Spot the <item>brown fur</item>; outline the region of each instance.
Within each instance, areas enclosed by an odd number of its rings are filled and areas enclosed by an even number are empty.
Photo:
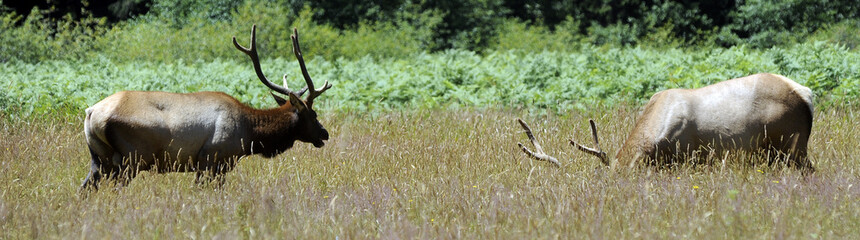
[[[220,92],[179,93],[123,91],[107,97],[86,110],[85,133],[92,159],[91,170],[82,187],[96,189],[102,175],[125,182],[131,180],[140,170],[154,170],[158,172],[197,172],[197,181],[207,171],[211,177],[223,180],[222,174],[232,169],[238,159],[244,156],[256,154],[272,157],[292,147],[296,140],[312,143],[316,147],[322,147],[329,136],[327,130],[318,122],[316,113],[312,108],[313,100],[332,86],[327,81],[317,90],[307,71],[299,46],[297,28],[291,37],[294,53],[299,63],[302,74],[308,86],[296,93],[285,86],[276,85],[265,77],[261,68],[256,47],[256,24],[251,29],[251,42],[248,48],[242,47],[233,36],[232,43],[237,49],[248,56],[260,81],[271,90],[289,96],[289,101],[272,94],[281,107],[263,110],[251,108],[228,95]],[[298,97],[307,91],[309,96],[304,100]]]
[[[697,89],[672,89],[659,92],[653,96],[637,120],[632,131],[617,154],[613,167],[631,167],[638,163],[669,164],[699,154],[707,153],[722,154],[726,151],[742,150],[747,151],[760,151],[773,157],[789,156],[789,164],[810,171],[814,170],[807,156],[807,144],[811,131],[813,112],[811,91],[780,75],[763,73],[725,81]]]
[[[294,107],[301,99],[293,95],[290,101],[271,109],[254,109],[221,92],[178,93],[122,91],[110,96],[86,110],[85,133],[92,157],[92,169],[83,186],[96,186],[101,176],[128,181],[140,170],[154,170],[158,172],[180,172],[193,171],[198,173],[198,178],[207,171],[214,177],[232,169],[238,158],[253,154],[261,154],[269,158],[290,148],[296,140],[312,143],[320,148],[328,138],[328,133],[316,119],[316,113],[311,109]]]

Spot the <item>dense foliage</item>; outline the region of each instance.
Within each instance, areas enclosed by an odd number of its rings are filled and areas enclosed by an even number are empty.
[[[782,74],[814,89],[822,104],[851,104],[858,95],[860,28],[856,15],[860,5],[834,1],[799,0],[779,1],[582,1],[578,4],[547,1],[421,1],[387,0],[357,2],[343,1],[284,1],[162,0],[123,2],[131,8],[144,4],[146,11],[127,21],[97,17],[94,11],[56,17],[54,13],[37,8],[23,14],[6,7],[0,8],[0,66],[0,106],[5,113],[22,114],[53,112],[74,113],[119,90],[151,90],[185,92],[208,90],[224,91],[258,108],[270,104],[265,88],[258,84],[244,55],[235,50],[229,40],[234,36],[246,43],[251,25],[258,24],[258,45],[270,78],[297,71],[288,35],[294,27],[300,30],[303,52],[311,59],[310,68],[316,79],[328,79],[337,86],[325,96],[326,108],[364,110],[372,109],[464,107],[525,107],[560,112],[584,108],[592,103],[643,102],[652,94],[665,88],[702,86],[718,81],[765,71]],[[296,76],[293,84],[303,84]]]
[[[853,103],[860,93],[860,53],[824,43],[798,45],[789,49],[778,48],[759,50],[742,47],[695,50],[659,50],[636,47],[614,48],[594,46],[584,46],[574,53],[554,52],[497,51],[482,55],[469,51],[453,50],[433,54],[421,53],[407,59],[376,59],[372,58],[327,60],[318,57],[308,62],[310,73],[317,81],[327,80],[335,85],[321,100],[322,108],[360,111],[379,109],[468,107],[485,108],[505,107],[543,109],[561,113],[575,109],[586,109],[592,103],[613,104],[617,102],[641,103],[654,93],[663,89],[681,87],[686,88],[699,87],[724,80],[760,72],[770,72],[783,74],[813,89],[821,105]],[[187,63],[158,63],[142,61],[118,62],[102,57],[83,61],[46,61],[38,63],[8,63],[0,65],[6,81],[0,82],[0,106],[8,112],[28,113],[70,112],[75,114],[106,96],[120,90],[152,90],[178,92],[222,91],[256,107],[273,106],[267,90],[257,79],[248,60],[195,61]],[[272,78],[288,73],[291,86],[304,86],[294,58],[263,60],[263,70]]]
[[[469,50],[481,53],[502,48],[499,44],[507,36],[520,33],[520,29],[539,29],[540,37],[562,40],[556,44],[569,45],[585,44],[627,46],[644,44],[677,47],[724,47],[745,45],[756,48],[791,45],[810,40],[827,40],[854,48],[860,41],[860,5],[854,0],[728,0],[706,1],[646,0],[609,1],[603,0],[569,1],[452,0],[434,1],[402,0],[349,1],[337,0],[316,1],[294,0],[237,1],[217,0],[104,0],[82,5],[60,1],[0,4],[0,53],[0,61],[21,60],[30,62],[51,59],[78,59],[94,52],[104,53],[115,59],[139,59],[169,61],[178,58],[211,59],[233,55],[223,43],[230,36],[245,32],[249,25],[256,23],[276,34],[264,39],[262,44],[273,45],[275,52],[283,52],[289,44],[285,29],[300,27],[310,35],[309,52],[319,52],[327,59],[348,58],[355,59],[370,55],[377,57],[405,57],[411,53],[425,51],[442,51],[453,48]],[[126,53],[129,48],[147,52]],[[537,44],[536,49],[547,48]]]

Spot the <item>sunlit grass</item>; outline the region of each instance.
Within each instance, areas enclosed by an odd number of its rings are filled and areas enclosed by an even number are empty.
[[[596,118],[605,151],[615,153],[638,112],[631,107],[560,116],[536,117],[514,111],[419,111],[371,113],[328,113],[320,117],[333,136],[323,149],[301,144],[274,159],[251,157],[242,160],[220,188],[195,186],[193,174],[141,174],[127,187],[115,190],[108,187],[83,199],[77,190],[88,169],[88,155],[82,133],[82,119],[47,118],[42,120],[3,119],[0,129],[0,228],[0,238],[205,238],[347,238],[565,238],[722,238],[737,239],[762,238],[860,238],[860,194],[857,156],[860,140],[854,109],[818,111],[809,150],[818,172],[806,177],[791,168],[770,167],[742,154],[731,155],[726,164],[686,165],[667,170],[643,169],[630,172],[613,172],[601,166],[597,159],[578,152],[566,142],[568,138],[589,139],[587,118]],[[528,142],[515,120],[521,116],[531,125],[548,154],[558,157],[563,167],[529,160],[515,145]]]

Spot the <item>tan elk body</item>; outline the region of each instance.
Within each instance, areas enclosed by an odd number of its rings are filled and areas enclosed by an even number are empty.
[[[129,181],[141,170],[154,170],[158,172],[197,172],[197,180],[208,171],[207,177],[220,177],[224,173],[231,170],[239,157],[254,154],[261,154],[266,157],[272,157],[292,147],[295,141],[310,142],[316,147],[322,147],[329,136],[327,130],[318,122],[316,113],[312,108],[313,99],[332,86],[326,82],[321,89],[314,89],[313,82],[308,74],[298,45],[297,32],[292,36],[293,48],[308,87],[296,92],[272,83],[263,75],[256,50],[255,38],[256,26],[252,29],[250,49],[242,47],[233,39],[235,47],[249,56],[260,80],[272,90],[288,96],[289,101],[274,95],[280,107],[269,109],[254,109],[221,92],[176,93],[158,92],[124,91],[113,94],[87,109],[84,130],[91,157],[91,170],[81,188],[95,188],[103,176],[113,180]],[[307,90],[311,90],[305,101],[299,98]]]
[[[805,170],[814,170],[807,156],[807,144],[811,131],[813,116],[813,96],[811,90],[781,75],[762,73],[725,81],[697,89],[671,89],[655,93],[647,104],[621,148],[613,159],[609,159],[599,148],[594,149],[583,146],[572,140],[569,142],[584,152],[597,156],[603,163],[614,167],[632,167],[640,163],[665,164],[681,161],[693,156],[710,153],[723,154],[729,151],[744,151],[768,153],[774,159],[787,156],[789,164]],[[524,151],[531,156],[543,160],[548,160],[542,152],[535,153],[523,147]],[[592,121],[592,131],[597,145],[597,134]],[[527,125],[521,122],[527,130]]]

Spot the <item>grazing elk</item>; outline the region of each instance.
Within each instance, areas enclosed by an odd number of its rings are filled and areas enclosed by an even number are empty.
[[[317,119],[317,113],[312,109],[314,99],[332,86],[326,81],[322,88],[315,89],[307,70],[300,50],[297,29],[291,37],[294,52],[308,87],[297,91],[289,90],[285,80],[282,87],[269,81],[262,72],[255,42],[256,26],[251,31],[250,48],[239,46],[234,36],[232,41],[236,48],[250,57],[257,76],[272,91],[289,96],[289,101],[272,94],[280,107],[270,109],[254,109],[221,92],[179,93],[124,91],[113,94],[87,109],[84,130],[91,157],[91,169],[81,188],[97,189],[98,182],[104,177],[126,185],[139,171],[148,170],[159,172],[197,172],[196,182],[201,183],[201,177],[223,181],[223,174],[232,169],[239,158],[247,155],[261,154],[265,157],[273,157],[293,146],[296,140],[311,143],[317,148],[322,147],[330,135]],[[299,98],[309,89],[309,93],[305,101]]]
[[[807,145],[813,121],[813,96],[811,90],[781,75],[762,73],[725,81],[697,89],[671,89],[659,92],[652,96],[615,158],[611,159],[600,149],[594,120],[590,122],[596,150],[571,141],[569,142],[580,150],[597,157],[604,164],[613,168],[622,167],[631,168],[638,163],[663,165],[685,160],[703,154],[722,154],[728,151],[740,150],[765,153],[772,162],[785,157],[788,164],[807,172],[813,172],[814,168],[807,155]],[[519,143],[520,148],[528,155],[536,159],[552,162],[556,167],[560,165],[556,159],[545,154],[535,139],[526,123],[518,119],[535,148],[535,153]]]

